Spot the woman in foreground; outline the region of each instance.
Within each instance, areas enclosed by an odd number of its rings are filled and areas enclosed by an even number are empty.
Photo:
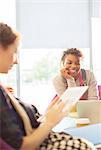
[[[0,81],[0,126],[1,130],[0,134],[0,138],[10,146],[14,149],[31,150],[39,149],[42,150],[58,150],[56,149],[65,150],[74,150],[72,149],[79,150],[93,150],[94,146],[89,142],[83,139],[74,137],[70,135],[63,132],[59,133],[53,132],[52,129],[56,125],[67,115],[67,110],[63,111],[63,110],[66,105],[66,104],[56,98],[54,99],[47,109],[45,114],[41,117],[37,110],[35,106],[25,104],[18,100],[3,86],[2,81]],[[8,73],[8,71],[12,68],[13,64],[17,63],[17,56],[19,41],[19,37],[18,33],[12,30],[7,24],[1,23],[0,24],[0,73]]]

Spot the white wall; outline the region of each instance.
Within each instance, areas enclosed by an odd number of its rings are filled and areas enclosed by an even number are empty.
[[[101,17],[101,0],[89,0],[91,4],[92,10],[92,17]]]
[[[75,47],[79,47],[83,48],[90,47],[90,40],[89,42],[90,36],[90,29],[89,8],[89,0],[17,0],[17,26],[18,30],[22,33],[23,37],[22,42],[23,48],[54,48]]]
[[[15,0],[0,0],[0,22],[2,22],[6,23],[15,28],[16,26],[16,4]]]

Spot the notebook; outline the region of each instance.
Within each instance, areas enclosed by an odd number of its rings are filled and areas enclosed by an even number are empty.
[[[96,145],[100,145],[101,143],[101,123],[96,124],[88,125],[87,126],[76,128],[68,128],[64,130],[65,132],[74,136],[81,137],[86,139],[90,141],[96,146]]]
[[[101,101],[99,100],[80,100],[82,101],[78,101],[77,104],[77,116],[80,118],[89,118],[91,123],[101,123]]]

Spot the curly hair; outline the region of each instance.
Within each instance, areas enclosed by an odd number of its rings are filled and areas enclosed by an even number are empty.
[[[74,55],[80,58],[83,58],[83,55],[81,51],[76,48],[70,48],[68,49],[64,51],[63,50],[63,54],[61,58],[61,62],[65,63],[64,62],[66,56],[72,54],[70,55]]]

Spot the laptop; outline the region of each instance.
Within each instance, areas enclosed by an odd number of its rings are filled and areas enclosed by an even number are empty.
[[[90,141],[97,147],[101,148],[101,123],[97,123],[97,124],[88,125],[83,127],[75,128],[68,128],[64,130],[65,132],[74,136],[81,137],[86,139]]]
[[[80,100],[82,101],[78,101],[77,104],[77,116],[80,118],[89,118],[90,119],[90,123],[93,124],[97,123],[101,123],[101,100]]]

